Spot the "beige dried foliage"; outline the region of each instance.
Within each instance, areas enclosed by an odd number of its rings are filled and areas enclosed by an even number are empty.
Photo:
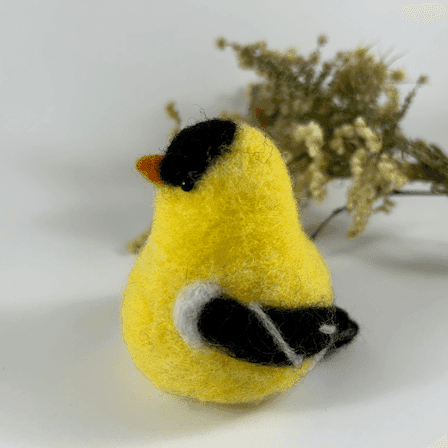
[[[363,232],[372,213],[381,211],[389,213],[394,205],[390,198],[406,184],[417,181],[430,183],[431,192],[448,195],[448,159],[439,148],[422,140],[409,140],[403,134],[399,125],[406,113],[419,87],[428,81],[427,76],[420,76],[415,86],[401,104],[398,85],[407,79],[403,68],[391,70],[386,62],[377,58],[368,47],[359,47],[351,51],[338,52],[332,60],[320,63],[320,49],[327,41],[326,36],[319,36],[317,49],[307,57],[302,56],[295,47],[284,52],[269,49],[264,40],[248,45],[229,43],[224,37],[217,40],[218,47],[223,50],[229,47],[236,53],[241,68],[254,70],[263,80],[249,85],[248,91],[250,102],[248,113],[243,115],[224,110],[222,116],[238,119],[264,130],[279,146],[294,182],[295,196],[302,207],[312,200],[320,202],[325,198],[328,183],[338,179],[348,179],[352,182],[347,193],[346,210],[353,215],[353,224],[347,234],[351,239]]]

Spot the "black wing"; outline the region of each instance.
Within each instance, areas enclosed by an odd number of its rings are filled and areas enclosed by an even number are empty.
[[[259,307],[261,313],[254,310],[225,295],[221,295],[206,303],[199,316],[198,323],[198,330],[202,337],[210,344],[227,352],[230,356],[253,363],[280,366],[293,365],[294,361],[288,353],[290,348],[298,358],[304,358],[315,355],[325,349],[337,348],[351,341],[358,331],[358,325],[352,321],[344,311],[336,307],[310,307],[298,309],[289,309],[273,307]],[[284,340],[283,344],[279,343],[278,335]],[[276,330],[272,331],[272,323]],[[284,342],[288,345],[286,351]]]

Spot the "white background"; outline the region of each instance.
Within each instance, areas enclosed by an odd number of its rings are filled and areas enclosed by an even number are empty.
[[[427,74],[431,82],[420,90],[401,127],[408,137],[424,139],[448,149],[448,16],[411,21],[400,18],[406,3],[380,0],[310,1],[208,1],[66,0],[3,0],[0,4],[0,145],[1,219],[0,372],[0,447],[286,447],[309,448],[338,447],[448,447],[448,329],[448,202],[446,198],[402,197],[391,215],[374,215],[365,234],[351,242],[344,239],[351,217],[339,216],[316,242],[329,263],[338,305],[348,310],[361,325],[361,334],[351,346],[317,367],[299,385],[264,406],[247,409],[194,405],[161,393],[135,368],[122,340],[119,315],[122,292],[136,257],[126,253],[124,245],[148,226],[152,216],[152,187],[139,176],[133,165],[139,156],[163,151],[172,125],[163,112],[166,102],[175,99],[185,125],[206,115],[213,118],[223,107],[245,111],[244,88],[257,77],[239,68],[232,50],[218,51],[213,44],[218,35],[243,44],[265,38],[270,47],[283,49],[296,45],[306,55],[315,48],[317,36],[323,32],[331,39],[323,51],[324,60],[360,44],[376,43],[372,51],[385,55],[391,46],[393,55],[404,55],[392,67],[404,66],[410,78],[402,92],[409,91],[420,74]],[[323,205],[303,210],[306,227],[311,231],[334,207],[343,205],[346,185],[336,185]]]

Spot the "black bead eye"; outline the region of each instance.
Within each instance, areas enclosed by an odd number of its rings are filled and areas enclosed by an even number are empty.
[[[186,180],[183,180],[180,184],[181,187],[183,191],[188,192],[192,190],[194,186],[194,182],[190,179]]]

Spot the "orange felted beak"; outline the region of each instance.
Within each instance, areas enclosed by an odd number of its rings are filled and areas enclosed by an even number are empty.
[[[153,183],[161,185],[163,183],[160,177],[157,169],[159,164],[163,157],[162,155],[151,155],[149,156],[145,156],[139,159],[136,163],[136,167],[139,172],[148,180]]]

